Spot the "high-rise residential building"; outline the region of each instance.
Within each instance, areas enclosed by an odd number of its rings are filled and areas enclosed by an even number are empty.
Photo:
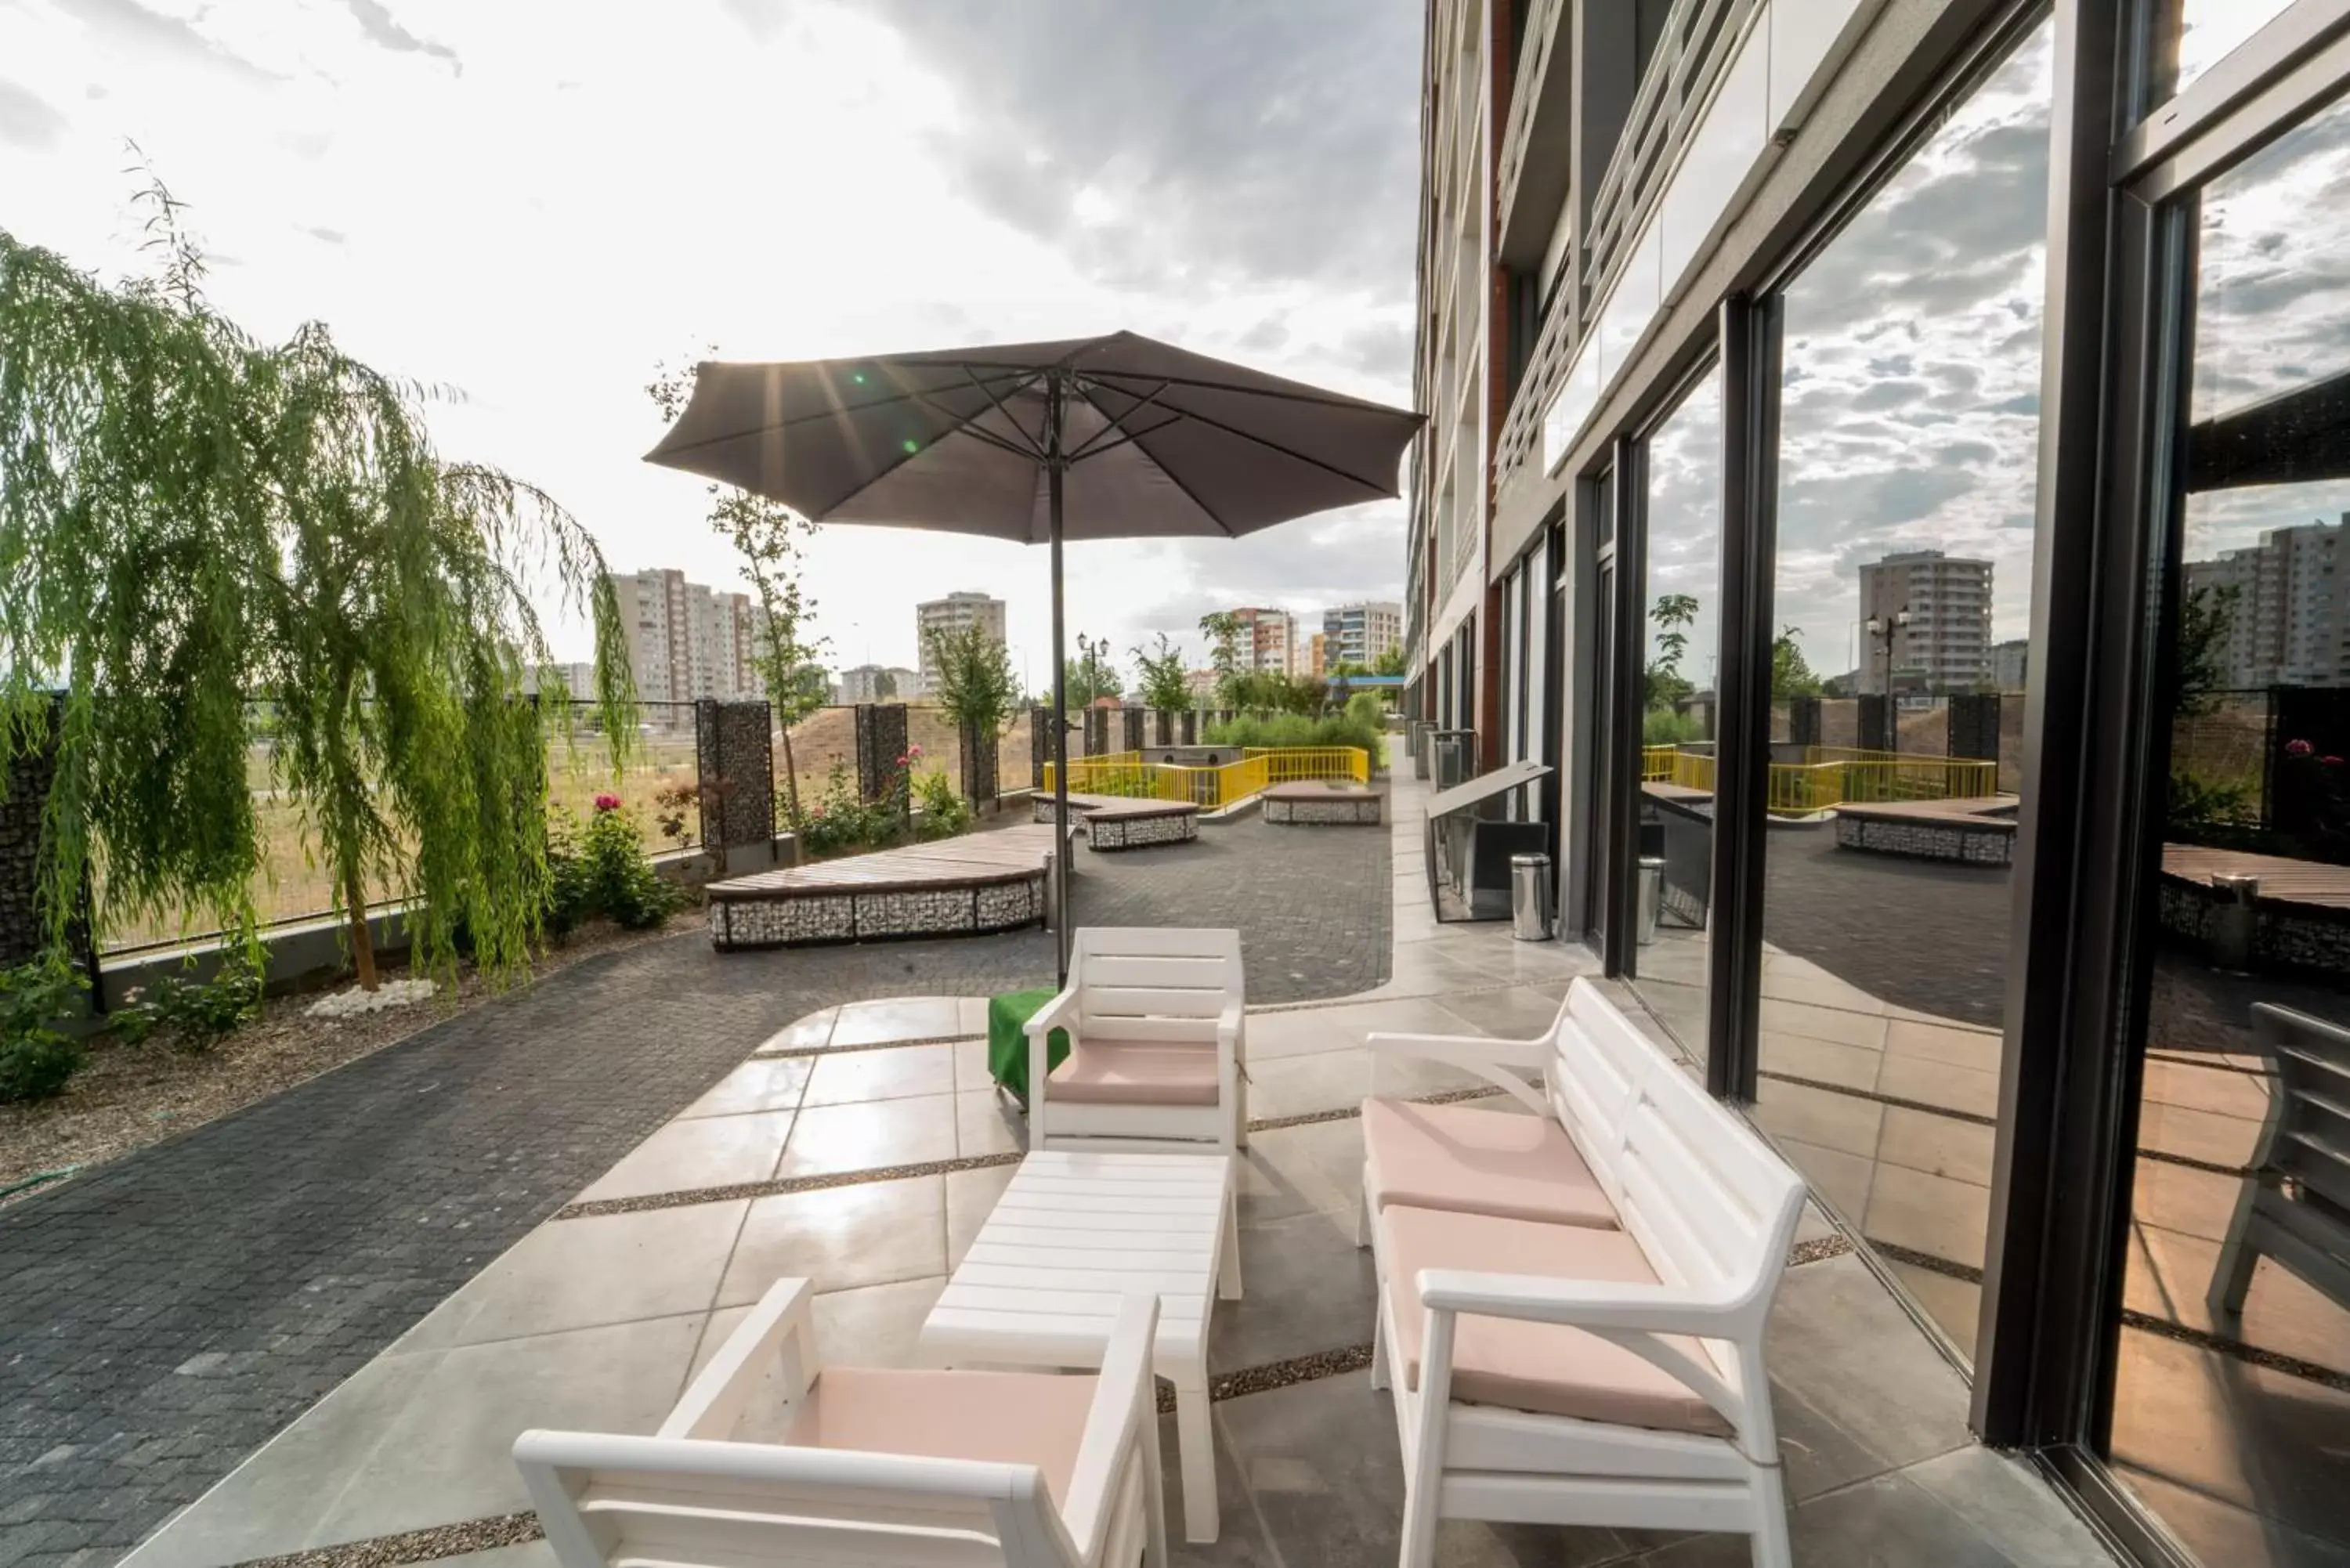
[[[1245,672],[1292,674],[1299,671],[1295,618],[1285,611],[1271,607],[1243,607],[1231,612],[1242,627],[1236,648],[1238,666]]]
[[[838,701],[843,703],[910,702],[928,694],[919,670],[868,663],[843,670],[838,684]]]
[[[564,695],[572,701],[595,701],[598,696],[595,679],[595,664],[591,661],[567,661],[551,664],[535,671],[525,671],[524,691],[531,692]]]
[[[1893,690],[1933,693],[1970,691],[1992,680],[1991,648],[1992,564],[1987,560],[1949,556],[1936,549],[1895,552],[1858,566],[1862,652],[1860,691],[1885,692],[1889,673]],[[1866,629],[1872,620],[1881,628],[1873,634]]]
[[[757,639],[764,628],[764,612],[743,593],[717,590],[687,580],[680,570],[657,568],[612,576],[639,698],[650,701],[690,701],[703,698],[752,698],[765,694],[756,660]]]
[[[956,591],[941,599],[921,603],[916,607],[918,662],[922,688],[926,691],[936,689],[937,672],[931,642],[932,633],[958,633],[975,624],[985,628],[998,642],[1008,646],[1005,601],[977,591]]]
[[[2256,544],[2182,564],[2183,590],[2220,623],[2215,639],[2222,681],[2229,687],[2249,689],[2278,684],[2334,687],[2350,684],[2350,512],[2337,524],[2319,523],[2265,532]]]
[[[1391,601],[1352,603],[1324,612],[1323,630],[1329,646],[1327,657],[1329,664],[1347,663],[1368,670],[1402,644],[1404,629],[1403,606]]]
[[[2024,689],[2028,674],[2029,639],[2013,638],[1992,645],[1992,684],[2002,692],[2021,692]]]
[[[2350,1487],[2296,1487],[2306,1412],[2338,1396],[2350,1293],[2291,1233],[2343,1251],[2350,1229],[2301,1195],[2332,1179],[2289,1132],[2323,1096],[2298,1071],[2350,1023],[2350,960],[2270,943],[2350,837],[2350,722],[2303,687],[2350,690],[2350,515],[2303,498],[2334,474],[2350,421],[2316,343],[2340,317],[2338,170],[2350,99],[2350,12],[2328,0],[1424,0],[1412,397],[1426,421],[1406,476],[1404,711],[1452,734],[1493,792],[1434,854],[1436,917],[1471,912],[1477,837],[1493,819],[1553,861],[1556,926],[1783,1154],[1973,1388],[1958,1414],[1989,1447],[2024,1450],[2137,1563],[2216,1567],[2350,1552]],[[1885,1073],[1838,1088],[1814,1044],[1864,1013],[1898,1021],[1866,1042]],[[2185,1159],[2181,1121],[2233,1128],[2220,1168]],[[1926,1033],[1969,1091],[1895,1069]],[[2187,701],[2187,674],[2278,692],[2264,703]],[[2259,852],[2259,883],[2217,888],[2210,850]],[[2286,1065],[2246,1102],[2242,1062]],[[1889,685],[1945,700],[1886,711]],[[2286,988],[2293,1013],[2248,1008]]]
[[[1326,650],[1330,639],[1323,632],[1315,632],[1308,639],[1307,674],[1316,677],[1326,676],[1331,662],[1327,656]]]

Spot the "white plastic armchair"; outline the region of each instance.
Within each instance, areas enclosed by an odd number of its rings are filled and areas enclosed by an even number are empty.
[[[691,1385],[653,1437],[529,1430],[515,1440],[515,1459],[562,1568],[608,1568],[624,1562],[657,1562],[681,1568],[715,1568],[754,1561],[781,1568],[948,1562],[1025,1568],[1163,1568],[1167,1558],[1151,1353],[1159,1305],[1155,1295],[1131,1295],[1121,1304],[1097,1377],[935,1371],[874,1373],[845,1368],[828,1391],[815,1350],[809,1281],[785,1278],[772,1288]],[[788,1438],[774,1443],[729,1440],[754,1395],[787,1401]],[[827,1428],[869,1433],[903,1431],[907,1446],[896,1451],[821,1445]],[[1065,1409],[1088,1396],[1078,1431],[1041,1434],[1040,1404]],[[987,1380],[977,1399],[952,1398],[954,1379]],[[987,1418],[958,1423],[955,1412],[975,1405]]]
[[[1106,1149],[1149,1152],[1232,1152],[1245,1146],[1247,1119],[1244,991],[1239,934],[1233,929],[1160,928],[1090,928],[1075,930],[1067,986],[1026,1022],[1031,1150]],[[1055,1028],[1068,1032],[1071,1054],[1057,1072],[1048,1068],[1048,1039]]]

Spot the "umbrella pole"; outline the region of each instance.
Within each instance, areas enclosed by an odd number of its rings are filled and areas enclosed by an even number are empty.
[[[1068,828],[1064,585],[1063,564],[1064,524],[1063,514],[1062,387],[1059,376],[1047,377],[1046,439],[1053,648],[1053,716],[1055,774],[1055,834],[1053,857],[1056,990],[1066,988],[1071,922],[1067,858],[1070,846]]]

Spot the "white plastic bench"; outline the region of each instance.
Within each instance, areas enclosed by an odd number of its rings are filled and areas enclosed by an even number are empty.
[[[1159,1302],[1148,1293],[1126,1298],[1109,1333],[1098,1376],[819,1367],[806,1279],[784,1279],[769,1289],[651,1437],[532,1430],[517,1438],[513,1452],[548,1542],[562,1568],[656,1563],[677,1568],[930,1563],[1045,1568],[1165,1568],[1167,1552],[1151,1352]],[[753,1395],[773,1373],[791,1423],[781,1443],[729,1441]]]
[[[1784,1490],[1762,1351],[1765,1323],[1806,1193],[1803,1181],[1759,1137],[1648,1041],[1588,981],[1575,981],[1549,1034],[1533,1041],[1372,1034],[1374,1085],[1382,1060],[1413,1055],[1483,1075],[1530,1111],[1366,1102],[1363,1232],[1375,1248],[1380,1283],[1372,1378],[1393,1392],[1406,1472],[1402,1568],[1428,1568],[1439,1518],[1748,1532],[1758,1568],[1788,1568]]]
[[[1238,931],[1232,929],[1164,928],[1081,928],[1074,932],[1067,986],[1027,1021],[1030,1148],[1230,1153],[1245,1145],[1245,1027],[1243,970]],[[1047,1071],[1047,1041],[1055,1028],[1067,1030],[1072,1050],[1059,1068]]]

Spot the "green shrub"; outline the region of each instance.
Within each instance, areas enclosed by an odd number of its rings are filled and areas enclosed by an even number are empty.
[[[559,805],[553,805],[548,813],[546,846],[547,875],[541,926],[550,935],[561,937],[595,914],[594,889],[581,842],[581,828],[577,815]]]
[[[167,977],[159,982],[152,997],[117,1011],[110,1021],[118,1037],[135,1044],[159,1030],[170,1030],[176,1044],[192,1051],[204,1051],[258,1014],[264,991],[263,978],[247,955],[240,952],[226,959],[212,981],[199,981]]]
[[[914,800],[920,815],[917,820],[920,836],[925,839],[940,839],[956,836],[969,829],[972,819],[971,808],[958,793],[942,768],[919,774],[913,784]]]
[[[82,1046],[53,1027],[60,1020],[78,1012],[88,981],[61,955],[53,954],[0,972],[0,1103],[47,1098],[59,1093],[84,1061]]]
[[[600,796],[584,836],[581,857],[592,908],[626,929],[639,929],[660,925],[678,904],[678,894],[656,874],[645,848],[634,816],[610,796]]]
[[[1294,713],[1246,714],[1207,725],[1202,738],[1205,744],[1250,748],[1300,748],[1349,746],[1368,752],[1375,769],[1384,756],[1384,721],[1376,717],[1366,720],[1354,711],[1355,700],[1350,700],[1347,711],[1316,718]]]
[[[1654,707],[1646,711],[1643,720],[1643,744],[1653,745],[1692,743],[1709,739],[1703,719],[1697,712],[1684,713],[1669,707]]]

